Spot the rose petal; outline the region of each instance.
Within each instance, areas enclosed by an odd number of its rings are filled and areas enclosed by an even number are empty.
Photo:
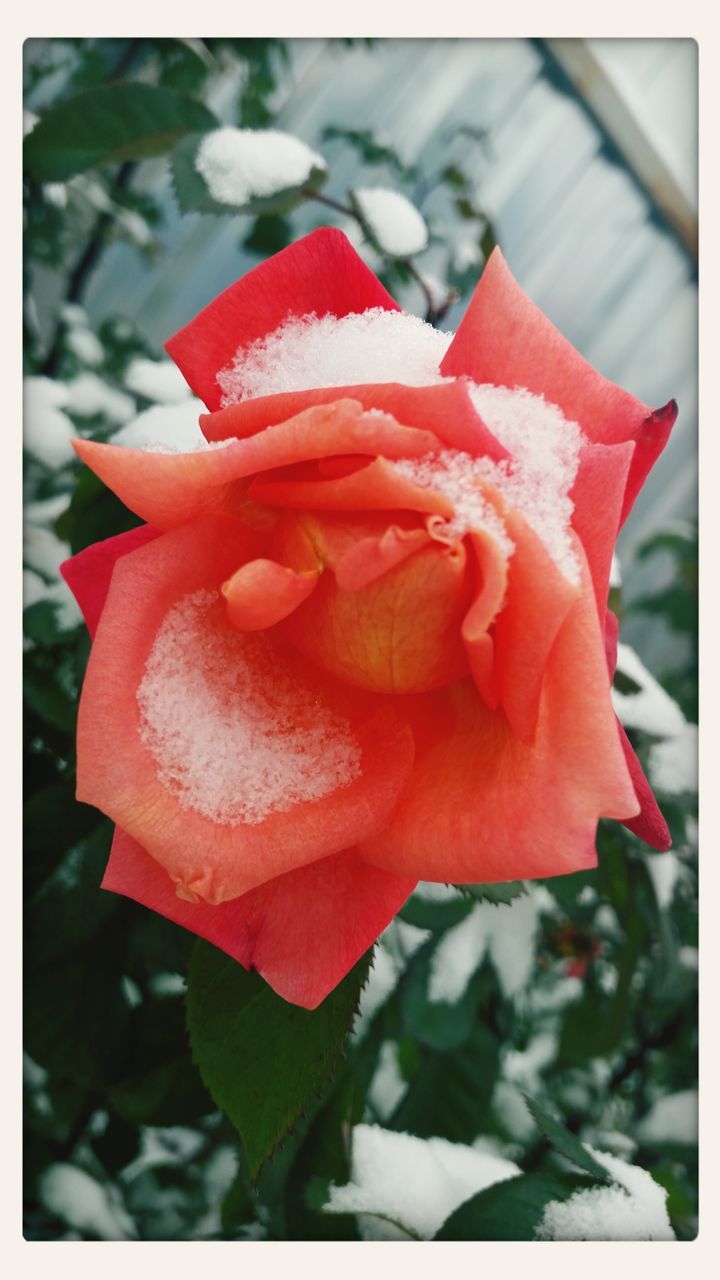
[[[560,333],[515,281],[499,249],[494,249],[440,369],[444,375],[468,376],[479,383],[524,387],[560,407],[567,418],[578,422],[591,441],[607,444],[634,441],[636,445],[628,479],[622,519],[626,517],[647,474],[664,447],[678,411],[674,401],[656,412],[596,371]]]
[[[358,255],[345,235],[337,229],[323,227],[304,237],[259,265],[227,289],[166,343],[166,350],[179,367],[194,392],[213,410],[221,405],[221,391],[216,380],[217,373],[231,363],[237,351],[272,332],[290,317],[314,314],[320,318],[329,314],[339,317],[377,307],[393,311],[399,307]]]
[[[303,680],[317,701],[348,722],[361,753],[361,776],[316,800],[299,802],[285,812],[273,811],[260,823],[222,824],[185,805],[159,781],[155,759],[141,738],[137,694],[158,629],[175,603],[200,589],[217,590],[239,564],[258,555],[258,536],[230,517],[205,517],[124,557],[117,565],[88,666],[78,719],[78,798],[101,809],[133,835],[187,891],[214,902],[232,898],[285,871],[354,844],[361,835],[381,829],[388,820],[413,759],[411,732],[388,709],[387,700],[353,694],[290,654],[284,666],[276,654],[277,679]]]
[[[314,407],[253,437],[229,443],[225,448],[184,454],[153,453],[80,439],[72,442],[79,456],[131,510],[162,529],[173,529],[210,510],[233,512],[245,490],[238,482],[263,471],[334,454],[363,454],[393,458],[422,456],[438,443],[430,433],[402,426],[386,415],[366,415],[358,401],[344,400]]]
[[[516,548],[509,562],[505,603],[495,623],[498,698],[513,731],[525,743],[531,742],[535,735],[544,676],[554,644],[562,626],[581,589],[572,585],[558,568],[541,541],[520,515],[510,509],[505,516],[507,531]],[[585,585],[588,592],[591,587],[586,569]]]
[[[60,572],[70,588],[82,612],[91,637],[95,634],[106,600],[115,564],[122,557],[160,536],[160,531],[148,525],[144,525],[94,544],[60,564]]]
[[[436,491],[416,485],[401,475],[383,458],[377,458],[347,475],[335,478],[308,480],[291,478],[275,479],[270,475],[252,481],[247,493],[258,503],[303,510],[349,512],[406,510],[452,518],[454,510],[452,503]]]
[[[395,383],[363,384],[346,387],[334,387],[285,393],[252,399],[200,417],[200,426],[207,440],[215,442],[234,437],[246,438],[313,406],[347,398],[357,400],[367,409],[375,409],[391,414],[400,422],[431,432],[444,447],[458,449],[476,456],[487,456],[496,461],[508,458],[508,452],[489,430],[473,405],[465,380],[448,380],[436,385],[413,387]]]
[[[102,887],[140,903],[211,942],[247,968],[255,968],[283,999],[313,1010],[355,964],[400,909],[414,887],[415,883],[364,863],[354,850],[346,850],[285,874],[232,901],[216,906],[178,899],[169,876],[143,847],[117,827]]]
[[[295,571],[269,559],[258,559],[247,563],[238,570],[223,584],[221,589],[226,601],[227,616],[231,626],[241,631],[259,630],[271,627],[292,613],[312,592],[317,584],[318,571]]]
[[[628,476],[635,448],[631,441],[617,446],[588,445],[581,450],[577,475],[571,496],[574,504],[572,524],[583,545],[594,586],[599,616],[602,622],[606,610],[613,553],[621,521]]]
[[[616,730],[602,648],[602,638],[592,595],[586,592],[576,601],[558,635],[546,672],[535,741],[526,745],[513,733],[503,712],[488,710],[468,680],[440,692],[406,700],[406,712],[416,737],[416,764],[393,817],[381,835],[360,843],[362,856],[395,872],[421,879],[466,882],[545,877],[589,867],[595,863],[594,836],[599,816],[622,818],[637,814],[638,806]]]
[[[466,569],[467,555],[462,543],[451,545],[430,539],[426,530],[385,530],[377,535],[372,526],[381,523],[366,516],[349,521],[317,516],[303,516],[293,525],[299,550],[295,551],[292,523],[288,522],[275,534],[283,537],[281,559],[297,568],[304,568],[308,537],[319,560],[334,572],[324,573],[315,592],[281,629],[290,644],[332,674],[354,686],[379,692],[404,693],[435,687],[455,679],[468,669],[459,629],[469,603],[471,586]],[[373,556],[372,545],[383,546],[387,549]]]

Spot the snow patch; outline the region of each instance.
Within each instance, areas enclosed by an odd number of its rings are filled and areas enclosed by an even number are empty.
[[[402,194],[389,188],[376,187],[372,188],[357,188],[351,193],[361,220],[366,226],[372,238],[383,253],[393,257],[406,258],[422,252],[428,245],[428,230],[424,219],[415,206]]]
[[[658,906],[661,910],[665,910],[671,906],[676,886],[681,874],[681,864],[673,851],[651,853],[645,856],[645,862],[653,885]]]
[[[242,206],[258,198],[265,198],[290,188],[299,187],[308,180],[314,170],[326,171],[325,159],[298,138],[277,130],[253,130],[225,126],[206,135],[197,152],[194,166],[205,181],[213,199],[223,204]]]
[[[649,753],[648,766],[649,779],[653,788],[667,795],[678,795],[686,793],[698,793],[698,727],[687,722],[681,732],[652,746]]]
[[[612,696],[614,708],[624,726],[641,730],[651,735],[659,737],[672,737],[685,733],[686,720],[679,706],[647,669],[635,651],[628,644],[619,643],[617,657],[617,670],[640,687],[638,692],[624,693],[613,687]]]
[[[188,808],[217,823],[259,825],[271,812],[286,812],[299,803],[315,801],[349,784],[361,774],[360,751],[347,722],[320,702],[317,694],[284,669],[268,640],[234,632],[225,621],[223,605],[217,593],[201,590],[185,597],[169,611],[157,633],[136,695],[141,715],[140,735],[155,760],[160,782]]]
[[[471,978],[487,952],[495,968],[500,985],[506,997],[511,998],[518,994],[527,983],[533,968],[539,908],[533,894],[529,893],[511,903],[498,906],[490,903],[477,903],[469,916],[444,933],[432,957],[428,987],[428,997],[431,1002],[453,1004],[460,1000]]]
[[[66,407],[73,414],[83,417],[91,417],[101,415],[114,425],[119,426],[128,420],[135,412],[135,404],[132,398],[122,392],[111,387],[99,376],[90,372],[83,372],[65,384],[67,395]]]
[[[209,446],[199,427],[199,416],[206,411],[204,404],[198,398],[190,397],[178,403],[156,404],[140,413],[112,436],[111,444],[153,452],[188,452],[204,450]]]
[[[373,308],[360,313],[352,313],[340,318],[330,315],[319,317],[314,313],[300,317],[291,317],[271,333],[238,350],[232,363],[218,373],[217,380],[223,393],[222,404],[226,406],[256,397],[291,391],[379,382],[396,382],[412,386],[432,385],[442,381],[439,366],[452,340],[453,334],[440,332],[417,317],[402,312]]]
[[[666,1095],[658,1099],[637,1126],[637,1135],[643,1143],[672,1143],[693,1145],[698,1143],[698,1094],[696,1090],[690,1089]]]
[[[134,1235],[132,1223],[120,1205],[114,1203],[108,1190],[82,1169],[67,1163],[57,1163],[49,1166],[42,1176],[39,1189],[40,1199],[47,1210],[80,1232],[107,1241],[132,1239]]]
[[[70,399],[66,384],[41,376],[25,378],[23,385],[23,409],[24,417],[23,440],[25,449],[35,458],[52,468],[59,468],[74,460],[75,455],[70,442],[76,433],[72,422],[64,411]]]
[[[647,1171],[585,1144],[587,1151],[611,1174],[617,1185],[598,1187],[577,1192],[565,1202],[551,1201],[546,1205],[543,1216],[535,1231],[536,1240],[606,1240],[610,1241],[675,1240],[666,1207],[667,1190],[656,1182]]]
[[[128,391],[159,404],[176,404],[185,400],[191,395],[190,389],[178,367],[168,359],[158,361],[142,357],[135,357],[129,364],[126,370],[124,381]]]
[[[369,1104],[376,1117],[384,1121],[388,1119],[404,1096],[407,1091],[408,1083],[404,1078],[400,1069],[397,1043],[393,1041],[385,1041],[381,1047],[375,1072],[367,1095]]]
[[[354,1128],[352,1142],[351,1181],[345,1186],[331,1185],[325,1212],[361,1214],[359,1225],[363,1238],[377,1240],[432,1239],[447,1218],[467,1199],[489,1186],[517,1175],[520,1171],[515,1163],[499,1155],[439,1138],[424,1139],[362,1123]]]

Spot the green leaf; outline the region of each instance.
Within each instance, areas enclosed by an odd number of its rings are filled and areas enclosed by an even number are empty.
[[[456,888],[480,901],[506,905],[518,898],[527,895],[527,889],[523,881],[508,881],[510,882],[465,884],[455,885]]]
[[[246,972],[236,961],[201,940],[195,945],[188,974],[187,1014],[192,1052],[207,1088],[241,1135],[251,1175],[254,1179],[263,1163],[297,1122],[331,1074],[357,1010],[361,988],[367,978],[370,956],[366,955],[315,1011],[308,1011],[279,998],[258,974]]]
[[[468,896],[458,894],[445,900],[437,901],[423,897],[415,892],[408,900],[399,914],[402,920],[418,928],[440,931],[459,923],[469,915],[473,909],[473,905]]]
[[[92,88],[59,102],[45,113],[27,138],[24,152],[25,166],[40,182],[62,182],[92,167],[162,154],[171,148],[178,139],[191,130],[208,130],[216,125],[215,117],[201,102],[171,90],[135,81]]]
[[[465,1240],[482,1241],[534,1240],[536,1228],[542,1218],[546,1205],[551,1201],[563,1201],[593,1185],[588,1179],[563,1174],[538,1172],[518,1176],[490,1186],[464,1203],[448,1218],[434,1238],[438,1240],[455,1241]]]
[[[37,967],[75,950],[96,932],[116,910],[120,900],[115,895],[101,890],[100,884],[108,857],[111,835],[107,825],[102,824],[89,836],[72,847],[39,890],[28,903],[25,928],[26,932],[28,965]]]
[[[525,1100],[534,1120],[545,1137],[558,1152],[595,1180],[605,1184],[612,1182],[609,1173],[586,1149],[577,1137],[568,1130],[557,1117],[536,1100],[525,1094]]]
[[[388,1127],[423,1137],[442,1136],[452,1141],[467,1143],[487,1130],[490,1104],[497,1076],[500,1046],[497,1037],[481,1022],[476,1020],[470,1036],[461,1048],[443,1053],[426,1049],[420,1066],[410,1083],[408,1090],[390,1119]]]
[[[434,1049],[445,1050],[457,1048],[467,1040],[472,1030],[478,1009],[488,992],[488,974],[479,968],[470,978],[462,994],[452,1003],[429,1000],[429,985],[437,939],[430,939],[413,958],[399,986],[399,995],[405,1028],[412,1037]]]
[[[198,150],[206,135],[206,131],[189,134],[174,148],[171,161],[173,181],[178,204],[183,212],[200,212],[218,215],[252,214],[256,215],[285,213],[300,204],[305,198],[304,192],[319,190],[327,178],[327,169],[314,168],[300,186],[291,185],[264,197],[255,197],[241,204],[235,204],[218,201],[212,195],[204,178],[195,166]]]

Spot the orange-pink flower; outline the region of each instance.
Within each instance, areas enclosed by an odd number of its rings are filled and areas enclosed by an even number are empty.
[[[403,313],[337,230],[321,229],[264,263],[225,292],[168,343],[168,350],[209,411],[200,421],[208,447],[189,453],[162,453],[76,440],[79,456],[145,523],[138,529],[89,548],[64,566],[94,636],[78,723],[78,797],[106,812],[118,825],[104,884],[175,920],[260,972],[283,997],[312,1009],[332,989],[398,911],[418,879],[460,883],[551,876],[594,866],[597,819],[616,817],[657,848],[668,847],[668,831],[610,702],[616,627],[605,606],[616,533],[674,424],[675,405],[655,412],[593,370],[521,291],[497,250],[490,259],[460,328],[451,340]]]

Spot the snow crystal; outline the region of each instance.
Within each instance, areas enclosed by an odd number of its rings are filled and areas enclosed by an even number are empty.
[[[198,398],[190,397],[178,403],[156,404],[140,413],[113,435],[111,443],[125,447],[157,452],[188,452],[205,449],[208,444],[201,432],[199,424],[199,416],[205,412],[205,406]]]
[[[504,523],[492,505],[482,494],[480,487],[488,469],[488,460],[475,458],[459,450],[444,450],[437,454],[427,455],[420,459],[401,459],[391,464],[394,470],[419,487],[432,489],[452,501],[455,515],[441,526],[447,538],[460,539],[471,529],[484,530],[494,538],[506,556],[511,556],[514,547],[506,532]]]
[[[128,420],[135,411],[135,403],[129,396],[111,387],[99,376],[90,372],[83,372],[65,384],[67,392],[67,407],[70,412],[82,417],[93,417],[99,414],[115,425],[120,425]]]
[[[652,1145],[658,1143],[674,1143],[692,1145],[698,1142],[698,1094],[696,1090],[689,1089],[660,1097],[637,1126],[638,1137],[644,1143]]]
[[[190,389],[178,367],[169,360],[157,361],[142,357],[137,357],[131,361],[125,373],[125,385],[131,392],[159,404],[174,404],[186,400],[190,395]]]
[[[440,383],[439,366],[454,335],[437,330],[417,317],[402,312],[373,308],[360,313],[351,313],[343,317],[308,315],[290,318],[270,334],[238,350],[232,363],[218,373],[217,380],[224,394],[222,402],[225,406],[251,398],[290,391],[381,382],[398,382],[412,387]]]
[[[579,424],[565,418],[559,407],[519,387],[512,389],[484,384],[471,386],[470,393],[474,404],[485,424],[511,455],[511,459],[497,464],[485,459],[484,478],[496,488],[509,505],[518,510],[541,540],[565,577],[575,585],[579,580],[579,567],[570,536],[570,523],[574,507],[569,494],[576,477],[580,450],[585,438]]]
[[[40,1179],[39,1193],[41,1201],[48,1211],[82,1233],[108,1241],[130,1239],[134,1234],[131,1221],[119,1204],[114,1204],[109,1191],[82,1169],[67,1163],[56,1163],[49,1166]]]
[[[534,961],[539,908],[532,892],[508,904],[477,903],[471,914],[444,934],[432,957],[427,995],[432,1002],[453,1004],[461,998],[472,976],[488,951],[505,997],[513,997],[527,984]]]
[[[352,1130],[351,1182],[344,1186],[331,1185],[325,1211],[360,1214],[359,1226],[364,1239],[431,1239],[454,1210],[473,1195],[489,1186],[517,1175],[520,1171],[517,1165],[503,1157],[440,1138],[425,1139],[361,1123]]]
[[[647,1171],[585,1144],[587,1150],[611,1174],[617,1185],[601,1186],[577,1192],[564,1202],[552,1201],[546,1205],[543,1216],[535,1231],[536,1240],[607,1240],[611,1241],[674,1240],[675,1236],[669,1221],[666,1205],[667,1192]]]
[[[407,258],[424,250],[428,243],[428,230],[423,217],[413,204],[402,194],[392,189],[377,187],[355,189],[351,194],[362,222],[366,225],[373,240],[384,253],[397,258]]]
[[[69,397],[66,384],[41,376],[25,378],[23,386],[23,405],[24,419],[23,440],[25,449],[40,461],[53,468],[60,467],[73,460],[75,456],[70,441],[76,433],[72,422],[63,410],[67,407]]]
[[[367,1095],[369,1104],[376,1117],[385,1120],[391,1115],[407,1091],[408,1085],[401,1072],[398,1057],[398,1044],[394,1041],[385,1041],[381,1047],[376,1069]]]
[[[197,152],[195,166],[207,184],[211,196],[220,203],[241,206],[256,198],[263,198],[288,189],[300,186],[309,179],[313,170],[326,171],[325,160],[298,138],[276,130],[241,129],[225,126],[206,135]]]
[[[316,694],[282,669],[267,640],[234,632],[226,624],[222,602],[216,593],[203,590],[186,596],[170,610],[157,633],[137,695],[141,716],[141,738],[155,759],[160,781],[181,803],[213,821],[230,825],[261,823],[271,812],[286,812],[298,803],[313,801],[347,785],[360,775],[360,751],[347,722],[320,703]]]
[[[640,729],[649,734],[660,737],[673,737],[685,732],[686,720],[679,706],[646,668],[634,650],[628,645],[619,643],[617,657],[617,670],[640,687],[638,692],[624,693],[613,687],[612,696],[614,708],[625,727]]]
[[[653,788],[668,795],[675,795],[688,792],[697,793],[698,787],[698,726],[687,723],[681,732],[653,745],[649,753],[648,768],[649,779]]]

